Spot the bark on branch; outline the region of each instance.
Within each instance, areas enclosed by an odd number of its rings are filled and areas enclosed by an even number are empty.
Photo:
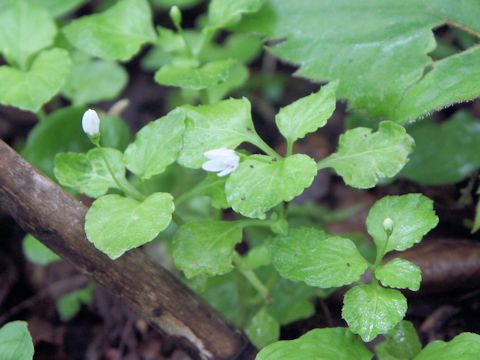
[[[140,251],[130,251],[117,260],[113,261],[99,251],[85,238],[84,227],[84,218],[87,208],[80,202],[70,196],[54,183],[36,170],[0,139],[0,208],[10,214],[24,230],[32,234],[63,258],[71,263],[81,272],[85,274],[120,299],[133,311],[163,333],[176,338],[187,349],[201,359],[229,360],[236,359],[253,359],[255,351],[252,346],[240,331],[231,326],[215,311],[166,270],[151,261]]]

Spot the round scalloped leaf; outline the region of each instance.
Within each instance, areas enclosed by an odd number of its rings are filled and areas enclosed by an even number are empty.
[[[315,161],[306,155],[301,154],[297,154],[281,159],[274,159],[268,156],[260,155],[251,156],[246,160],[241,162],[239,166],[228,178],[225,189],[228,202],[235,211],[245,216],[255,218],[264,218],[266,212],[283,201],[290,201],[294,198],[302,193],[304,189],[310,186],[317,172]]]
[[[372,355],[370,352],[360,340],[347,329],[343,328],[325,328],[321,329],[314,329],[294,340],[280,341],[270,345],[261,350],[255,360],[302,360],[311,359],[334,360],[372,360]]]
[[[406,313],[407,307],[407,301],[403,294],[397,290],[386,289],[374,284],[369,285],[362,285],[356,286],[348,290],[344,298],[344,304],[342,310],[342,316],[347,322],[351,331],[360,335],[365,342],[373,341],[378,334],[386,334],[398,324],[402,320]]]
[[[232,258],[234,251],[235,245],[242,240],[242,225],[238,222],[215,221],[207,220],[188,223],[179,228],[174,238],[173,245],[173,258],[176,266],[183,271],[188,278],[200,275],[205,275],[209,276],[225,274],[232,269]]]
[[[0,328],[0,358],[3,360],[33,360],[34,348],[32,339],[28,329],[28,324],[23,321],[14,321],[6,324]]]
[[[291,229],[287,235],[277,236],[270,244],[271,257],[274,265],[282,277],[295,281],[303,281],[309,285],[324,288],[339,287],[359,280],[368,267],[368,263],[359,252],[351,240],[335,236],[330,236],[324,232],[313,228]]]
[[[408,194],[399,196],[387,196],[376,202],[369,212],[366,222],[368,232],[373,238],[378,250],[385,249],[384,254],[390,251],[395,250],[401,251],[409,248],[415,244],[421,241],[426,234],[437,225],[438,219],[433,208],[433,201],[420,194]],[[390,218],[393,222],[393,230],[389,237],[384,228],[383,222],[386,218]]]
[[[419,290],[422,276],[420,267],[409,261],[404,259],[397,258],[375,269],[375,276],[384,286],[415,291]]]

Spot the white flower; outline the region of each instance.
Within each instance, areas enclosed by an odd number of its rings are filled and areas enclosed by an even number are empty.
[[[393,231],[394,223],[392,219],[388,217],[386,218],[385,218],[383,222],[383,226],[384,230],[388,233],[391,233]]]
[[[100,120],[96,112],[97,111],[91,110],[93,109],[88,109],[84,114],[82,118],[82,126],[83,130],[87,135],[91,137],[95,137],[99,135],[100,133]]]
[[[206,171],[213,172],[218,172],[218,176],[222,177],[227,175],[234,171],[238,166],[240,161],[240,157],[234,152],[236,151],[226,148],[218,148],[205,152],[204,156],[209,159],[202,165],[202,169]]]

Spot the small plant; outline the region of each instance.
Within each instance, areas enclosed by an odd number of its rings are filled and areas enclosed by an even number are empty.
[[[34,113],[39,120],[22,151],[23,156],[75,195],[82,194],[94,199],[85,219],[85,236],[96,248],[114,260],[133,249],[164,242],[174,264],[169,267],[245,333],[260,351],[257,360],[300,359],[371,359],[373,355],[365,344],[382,337],[374,352],[380,360],[476,359],[480,351],[478,334],[462,333],[449,342],[433,342],[423,349],[413,325],[404,319],[408,305],[402,289],[418,291],[422,282],[420,267],[400,257],[385,256],[414,247],[439,222],[430,199],[418,193],[383,197],[370,208],[365,227],[373,242],[371,258],[351,235],[330,235],[323,226],[333,214],[317,204],[299,204],[293,201],[312,185],[319,171],[331,169],[349,186],[366,190],[398,175],[427,185],[461,181],[480,165],[476,143],[480,140],[478,126],[472,118],[460,112],[440,126],[427,122],[411,125],[406,123],[444,106],[478,97],[478,27],[468,15],[480,7],[468,0],[457,14],[450,1],[410,1],[400,6],[393,0],[361,0],[370,17],[369,27],[350,3],[302,0],[290,2],[273,0],[209,1],[208,10],[189,28],[178,5],[168,9],[169,26],[153,27],[151,4],[145,0],[121,0],[101,11],[65,22],[62,18],[84,4],[83,0],[38,2],[25,0],[0,2],[0,53],[6,65],[0,66],[0,103]],[[279,58],[299,65],[299,74],[324,84],[320,90],[290,103],[269,117],[283,141],[283,147],[274,148],[258,134],[252,112],[252,88],[259,87],[249,77],[248,64],[261,52],[263,41],[275,40],[268,49]],[[122,63],[129,61],[145,46],[151,47],[140,62],[143,69],[151,72],[156,84],[170,87],[164,115],[142,127],[134,137],[120,115],[127,104],[121,100],[105,112],[92,110],[99,101],[116,99],[129,81]],[[348,328],[313,329],[296,340],[278,342],[281,326],[314,314],[313,298],[325,297],[341,286],[350,286],[344,297],[342,315]],[[337,151],[317,160],[297,149],[296,142],[324,127],[335,110],[337,98],[348,100],[349,110],[357,111],[338,140]],[[0,357],[7,359],[32,359],[33,347],[24,322],[13,322],[0,329]],[[470,33],[470,48],[434,61],[428,55],[435,43],[432,29],[443,24],[453,25]],[[67,321],[92,300],[92,284],[60,297],[56,305],[61,320]],[[60,259],[29,234],[23,241],[24,252],[30,261],[43,265]],[[26,353],[18,357],[11,351],[17,345]],[[478,212],[472,229],[480,229]],[[458,155],[451,162],[444,159],[453,152]],[[191,0],[182,2],[186,7],[199,2]],[[151,1],[157,6],[165,5],[163,0]],[[267,92],[267,80],[259,86]],[[61,108],[65,100],[72,106]]]

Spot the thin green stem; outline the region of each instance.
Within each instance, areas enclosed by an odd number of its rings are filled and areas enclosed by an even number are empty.
[[[387,238],[380,252],[378,248],[377,247],[376,259],[373,267],[374,269],[378,267],[383,259],[384,256],[391,236],[392,232],[387,232]]]
[[[243,220],[236,221],[238,225],[243,227],[256,226],[270,227],[276,222],[272,220],[251,219],[245,219]]]
[[[236,267],[240,273],[244,276],[255,289],[264,300],[266,303],[270,302],[270,293],[268,289],[257,276],[254,271],[250,269],[246,269],[242,266],[243,264],[243,260],[241,256],[236,252],[233,256],[233,262]]]
[[[256,135],[255,138],[250,140],[250,142],[268,155],[272,157],[277,159],[281,159],[283,157],[279,154],[271,147],[265,142],[263,140],[260,136]]]
[[[95,142],[95,144],[100,150],[102,157],[111,176],[118,188],[122,190],[125,194],[132,198],[136,200],[141,201],[145,200],[145,196],[138,191],[134,186],[129,183],[126,179],[122,182],[116,177],[108,160],[104,150],[99,144],[99,142]]]
[[[293,150],[294,142],[289,140],[287,140],[287,145],[286,156],[289,156],[293,154]]]

